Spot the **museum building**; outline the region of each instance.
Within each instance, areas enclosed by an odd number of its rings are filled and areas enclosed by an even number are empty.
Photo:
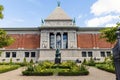
[[[60,49],[61,56],[61,60],[63,61],[68,60],[78,60],[83,61],[86,57],[86,59],[90,59],[92,57],[97,61],[103,61],[105,57],[110,56],[111,52],[111,48],[114,46],[112,44],[108,43],[103,39],[100,39],[100,33],[99,31],[104,28],[96,27],[82,27],[76,26],[75,21],[75,19],[70,18],[60,6],[57,6],[55,9],[46,19],[42,20],[41,21],[41,26],[36,28],[3,28],[7,33],[8,35],[12,36],[15,40],[15,42],[11,45],[7,47],[1,48],[0,49],[2,52],[0,59],[0,62],[9,62],[12,57],[12,61],[17,62],[22,62],[25,57],[27,61],[31,61],[29,60],[33,59],[35,63],[36,62],[47,60],[54,61],[55,59],[56,49]]]

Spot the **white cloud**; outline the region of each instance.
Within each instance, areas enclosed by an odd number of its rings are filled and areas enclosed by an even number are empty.
[[[96,17],[91,19],[87,21],[86,20],[86,25],[89,27],[94,27],[101,26],[105,24],[107,24],[112,21],[115,20],[119,19],[119,16],[117,15],[113,16],[115,15],[106,15],[108,16],[100,17]]]
[[[120,13],[120,0],[98,0],[92,5],[91,9],[91,13],[92,13],[97,16],[104,14],[115,13]]]
[[[116,24],[110,23],[108,24],[106,24],[105,27],[112,27],[116,26]]]

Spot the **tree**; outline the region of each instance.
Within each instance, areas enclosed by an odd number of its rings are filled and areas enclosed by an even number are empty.
[[[100,31],[101,33],[100,39],[101,38],[105,38],[107,42],[111,43],[115,43],[117,39],[117,37],[116,32],[118,28],[120,25],[119,21],[117,24],[116,22],[116,26],[110,28],[109,26],[109,28],[105,28]]]
[[[3,15],[2,12],[4,9],[2,5],[0,5],[0,19],[3,19]]]
[[[0,29],[0,48],[7,46],[8,46],[14,42],[14,39],[8,35],[7,34],[5,31]]]
[[[7,46],[8,46],[14,42],[14,39],[8,35],[7,34],[4,30],[0,29],[0,48]],[[0,19],[3,19],[3,15],[2,12],[4,9],[2,5],[0,5]]]

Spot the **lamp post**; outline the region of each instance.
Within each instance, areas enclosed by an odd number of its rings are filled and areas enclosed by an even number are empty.
[[[116,80],[120,80],[120,27],[119,27],[116,33],[117,37],[117,42],[113,49],[113,56],[115,68],[116,78]]]

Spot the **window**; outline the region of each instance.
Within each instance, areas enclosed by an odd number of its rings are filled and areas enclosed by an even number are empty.
[[[25,52],[25,57],[29,57],[29,52]]]
[[[93,56],[92,52],[88,52],[88,57],[93,57]]]
[[[63,36],[63,44],[62,42],[63,46],[63,49],[67,49],[68,47],[68,38],[67,33],[64,33]]]
[[[6,58],[9,58],[10,56],[10,52],[6,52]]]
[[[55,48],[54,42],[55,42],[54,34],[52,33],[50,33],[50,48],[53,49]]]
[[[16,57],[16,52],[12,52],[12,57],[16,58],[14,57]]]
[[[105,57],[105,52],[102,51],[101,53],[101,57]]]
[[[111,52],[109,51],[106,52],[107,56],[107,57],[111,56]]]
[[[82,57],[87,57],[86,52],[82,52]]]
[[[35,57],[35,52],[31,52],[31,57]]]

